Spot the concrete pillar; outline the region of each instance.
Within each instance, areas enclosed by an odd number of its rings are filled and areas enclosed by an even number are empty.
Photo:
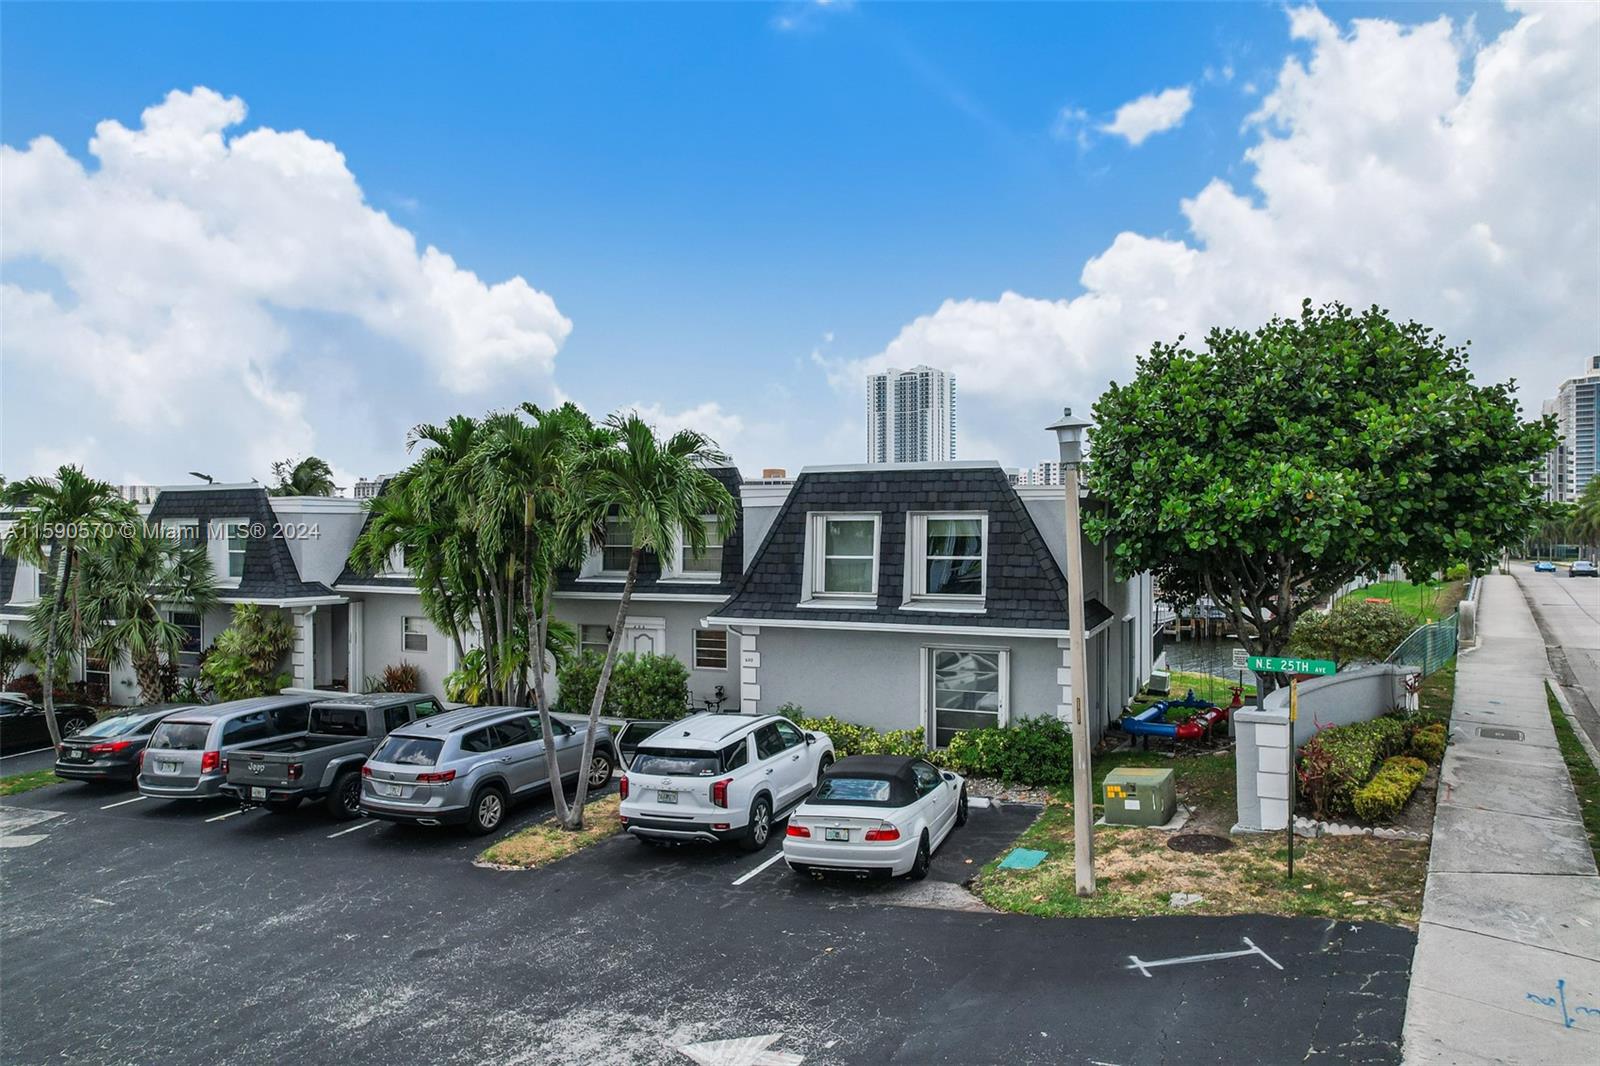
[[[353,599],[348,607],[347,632],[347,662],[348,688],[351,693],[360,693],[364,691],[365,674],[364,651],[364,628],[363,621],[364,603]]]
[[[740,635],[740,696],[741,712],[749,714],[756,713],[761,696],[761,691],[758,676],[761,654],[757,647],[758,625],[741,628]]]
[[[316,606],[293,608],[294,642],[291,653],[292,683],[295,687],[315,688],[315,622]]]
[[[1057,644],[1061,652],[1061,663],[1057,671],[1058,681],[1061,691],[1060,701],[1056,708],[1057,719],[1070,724],[1072,719],[1072,700],[1073,690],[1070,639],[1058,639]]]

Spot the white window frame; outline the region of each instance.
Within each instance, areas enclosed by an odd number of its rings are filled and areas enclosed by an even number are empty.
[[[620,569],[610,569],[606,568],[605,555],[607,547],[611,546],[609,540],[612,523],[624,521],[623,516],[618,515],[607,515],[603,521],[604,534],[602,542],[598,552],[599,562],[598,574],[610,578],[625,578],[627,570],[626,564]],[[632,540],[630,534],[629,548],[631,552]]]
[[[970,611],[982,610],[986,601],[987,590],[989,533],[989,513],[984,511],[940,511],[936,512],[911,512],[907,519],[907,585],[906,602],[925,607]],[[927,524],[930,519],[978,520],[980,524],[980,590],[978,594],[928,594],[927,589]]]
[[[427,624],[426,616],[402,616],[402,652],[425,654],[429,651],[429,633],[420,627]],[[414,647],[408,642],[414,637],[419,637],[422,643],[420,647]],[[420,628],[413,629],[411,625],[412,621],[418,623]]]
[[[807,601],[815,601],[818,606],[836,606],[849,603],[876,604],[880,580],[882,516],[880,512],[807,512],[807,546],[804,569],[804,586]],[[872,541],[873,545],[870,590],[863,592],[844,591],[831,593],[822,587],[825,576],[825,528],[828,521],[870,521],[873,525]],[[855,556],[838,558],[861,558]]]
[[[194,547],[202,544],[201,535],[201,524],[198,518],[165,519],[162,523],[162,531],[167,540],[182,547]]]
[[[684,535],[677,540],[672,558],[664,576],[672,580],[681,581],[688,583],[720,583],[722,574],[722,568],[720,564],[715,571],[687,569],[685,564],[689,557],[688,537]],[[726,551],[726,539],[720,536],[720,519],[714,515],[702,515],[701,520],[705,525],[709,540],[713,535],[719,538],[716,548]]]
[[[189,677],[198,676],[199,660],[204,653],[205,647],[204,635],[205,629],[204,615],[200,612],[192,611],[168,610],[166,613],[168,621],[174,625],[184,628],[178,617],[186,615],[196,619],[196,648],[191,653],[180,649],[178,659],[180,676]],[[196,661],[192,664],[183,664],[182,657],[186,654],[192,654]]]
[[[999,709],[997,725],[1002,728],[1009,726],[1011,711],[1010,691],[1011,649],[1003,646],[945,643],[924,645],[921,649],[921,715],[926,746],[937,751],[936,709],[934,705],[934,663],[936,654],[942,652],[960,653],[970,652],[996,655],[999,680]]]
[[[606,623],[600,623],[579,623],[578,628],[578,649],[580,656],[586,650],[595,650],[603,656],[609,648],[610,637],[603,635],[601,641],[584,641],[584,629],[598,629],[603,634],[608,627]]]
[[[713,627],[696,628],[693,632],[692,657],[694,670],[727,671],[731,657],[731,632],[725,627]],[[701,636],[715,632],[723,635],[722,662],[720,666],[702,662]]]

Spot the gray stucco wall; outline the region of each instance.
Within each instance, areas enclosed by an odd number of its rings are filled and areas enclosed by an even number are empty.
[[[426,619],[419,597],[413,594],[365,594],[362,624],[364,655],[363,668],[368,675],[380,676],[383,668],[403,661],[415,664],[420,669],[422,690],[443,698],[444,678],[450,669],[450,639]],[[429,647],[426,652],[406,651],[403,645],[403,618],[408,615],[422,617]],[[363,679],[351,678],[351,689],[360,691]],[[328,618],[319,616],[318,624],[327,624]]]
[[[784,703],[795,703],[811,716],[829,715],[882,730],[923,727],[922,647],[1002,648],[1010,650],[1010,718],[1054,716],[1062,696],[1057,673],[1063,656],[1055,638],[940,637],[933,635],[761,627],[755,642],[761,661],[756,676],[761,689],[760,710],[775,711]]]
[[[303,580],[332,586],[342,571],[366,517],[366,511],[355,501],[314,498],[285,497],[270,499],[275,516],[285,526],[284,541]]]
[[[693,632],[700,627],[701,620],[716,608],[716,603],[676,603],[661,601],[635,601],[630,606],[630,618],[659,618],[665,621],[666,652],[690,668],[689,689],[696,699],[711,697],[716,686],[723,685],[727,699],[722,710],[738,710],[740,705],[740,642],[737,634],[730,633],[728,641],[728,666],[726,670],[694,669]],[[557,596],[554,608],[555,617],[574,625],[589,624],[611,625],[615,621],[616,601],[574,599]]]

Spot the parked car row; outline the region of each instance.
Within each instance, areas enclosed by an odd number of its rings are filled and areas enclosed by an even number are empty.
[[[0,692],[0,754],[10,754],[46,748],[51,744],[43,706],[22,692]],[[63,737],[70,736],[95,723],[97,714],[94,708],[83,704],[59,701],[55,706],[58,727]]]

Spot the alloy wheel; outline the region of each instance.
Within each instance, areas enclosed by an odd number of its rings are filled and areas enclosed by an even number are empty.
[[[751,830],[753,839],[758,845],[763,845],[767,840],[770,830],[770,815],[765,803],[760,803],[753,814]]]
[[[486,829],[493,829],[499,822],[503,814],[503,804],[498,794],[494,792],[488,792],[480,799],[478,807],[478,819],[480,826]]]
[[[612,772],[612,766],[609,760],[601,755],[596,755],[591,762],[588,778],[588,783],[591,788],[597,788],[602,786],[610,779]]]

